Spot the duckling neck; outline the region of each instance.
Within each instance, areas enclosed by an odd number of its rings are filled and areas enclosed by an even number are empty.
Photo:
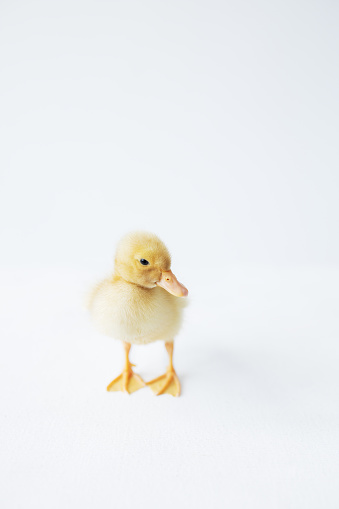
[[[131,281],[126,280],[115,268],[115,270],[112,276],[111,282],[114,283],[120,283],[124,284],[129,285],[129,286],[131,290],[138,289],[142,289],[148,292],[152,290],[152,288],[148,288]]]

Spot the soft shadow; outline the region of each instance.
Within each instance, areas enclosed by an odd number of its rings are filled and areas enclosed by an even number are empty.
[[[292,368],[290,360],[286,356],[283,360],[277,352],[267,352],[260,349],[251,351],[230,349],[209,345],[205,347],[198,344],[189,354],[189,368],[187,364],[182,371],[185,375],[188,384],[194,384],[198,387],[200,392],[209,392],[224,398],[232,394],[233,398],[235,393],[241,398],[259,398],[271,403],[279,401],[290,401],[295,398],[298,384],[300,381],[297,373]]]

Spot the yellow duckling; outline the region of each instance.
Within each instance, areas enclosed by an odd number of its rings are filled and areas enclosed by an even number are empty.
[[[179,330],[182,322],[183,300],[177,297],[184,297],[188,295],[187,289],[179,282],[171,271],[171,260],[169,252],[164,244],[156,235],[142,232],[135,232],[125,236],[118,245],[115,258],[115,266],[113,275],[97,284],[90,294],[88,306],[95,323],[100,331],[107,335],[123,341],[125,353],[125,363],[122,373],[107,386],[108,391],[123,391],[131,393],[148,384],[156,395],[167,393],[178,397],[180,393],[180,383],[173,367],[173,341]],[[146,344],[157,340],[163,340],[169,356],[169,365],[165,374],[145,384],[141,377],[135,373],[129,360],[129,352],[132,344]]]

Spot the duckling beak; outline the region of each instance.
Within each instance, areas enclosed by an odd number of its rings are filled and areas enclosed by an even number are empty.
[[[181,297],[185,297],[188,295],[188,291],[185,286],[180,283],[172,272],[171,270],[167,271],[163,271],[161,279],[156,284],[160,286],[170,293],[176,296]]]

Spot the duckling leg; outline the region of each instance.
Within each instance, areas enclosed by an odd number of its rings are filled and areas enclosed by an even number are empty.
[[[173,367],[173,360],[172,362],[173,354],[173,342],[166,342],[165,346],[169,356],[169,365],[165,374],[147,383],[156,395],[166,394],[170,394],[173,396],[180,396],[180,383],[175,371]]]
[[[122,373],[110,383],[107,387],[107,391],[121,391],[126,392],[130,394],[145,386],[145,383],[140,376],[135,373],[132,368],[133,364],[130,363],[129,358],[129,353],[131,346],[128,342],[123,342],[125,354],[125,365]]]

